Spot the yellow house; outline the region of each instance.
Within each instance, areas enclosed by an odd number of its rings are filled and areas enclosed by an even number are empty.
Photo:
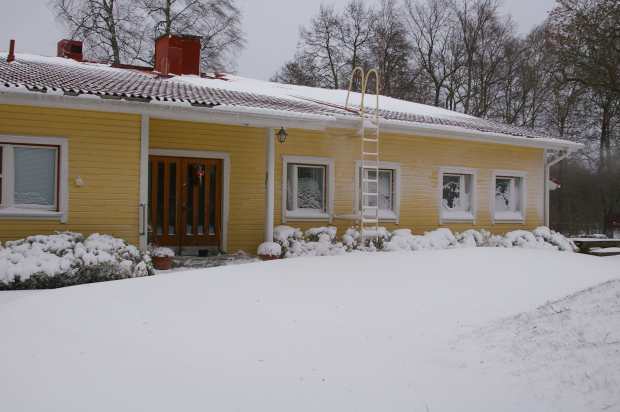
[[[144,247],[150,242],[177,247],[186,253],[212,248],[233,252],[240,249],[253,253],[260,242],[273,237],[273,226],[280,224],[302,227],[336,225],[341,232],[366,213],[366,208],[374,208],[380,224],[390,229],[401,227],[421,232],[443,226],[459,231],[469,228],[484,228],[497,233],[519,228],[530,229],[548,222],[548,167],[581,146],[571,142],[429,106],[380,96],[379,107],[370,106],[370,113],[378,113],[378,121],[366,126],[359,114],[360,94],[350,96],[353,109],[345,107],[346,92],[263,82],[227,75],[191,75],[198,72],[190,36],[157,41],[155,68],[104,65],[82,61],[80,42],[59,42],[59,58],[5,53],[0,55],[0,242],[63,230],[108,233]],[[368,129],[371,137],[378,126],[378,163],[369,168],[361,144],[360,131]],[[374,193],[374,202],[364,197],[369,190]]]

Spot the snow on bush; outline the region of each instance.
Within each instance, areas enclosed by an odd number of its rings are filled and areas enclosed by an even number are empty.
[[[151,250],[150,255],[154,257],[174,257],[175,255],[174,251],[172,249],[165,247],[156,247]]]
[[[17,289],[50,288],[115,279],[144,276],[152,274],[152,267],[149,255],[141,253],[135,246],[129,245],[123,240],[107,235],[93,234],[85,239],[80,233],[65,232],[52,235],[37,235],[19,240],[6,242],[4,246],[0,245],[0,289]]]
[[[334,255],[355,251],[406,251],[429,250],[470,247],[515,247],[545,249],[565,251],[576,251],[574,244],[564,236],[545,227],[539,227],[533,231],[519,230],[510,232],[504,235],[493,235],[485,230],[470,229],[460,233],[453,233],[450,229],[442,228],[427,232],[422,235],[414,235],[410,229],[397,229],[391,232],[381,226],[377,233],[366,232],[366,241],[362,243],[362,236],[357,228],[348,228],[339,241],[337,237],[337,231],[335,227],[328,227],[312,228],[305,231],[288,226],[278,226],[275,231],[274,239],[281,247],[281,257]]]
[[[281,245],[275,242],[262,242],[259,246],[256,253],[260,256],[276,256],[278,257],[282,255],[282,249]]]
[[[326,227],[312,228],[304,232],[299,229],[284,225],[281,225],[274,228],[274,240],[281,248],[281,256],[286,257],[309,256],[317,256],[336,255],[345,253],[347,250],[343,243],[336,241],[337,228],[333,227]]]

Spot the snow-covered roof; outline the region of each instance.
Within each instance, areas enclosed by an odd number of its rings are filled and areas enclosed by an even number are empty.
[[[229,74],[203,75],[163,76],[156,72],[89,62],[78,62],[70,59],[23,54],[18,54],[15,61],[8,63],[5,54],[0,54],[0,89],[35,92],[68,96],[97,96],[107,99],[116,99],[174,105],[183,104],[207,111],[218,112],[227,108],[234,108],[246,114],[264,114],[318,118],[333,121],[336,127],[338,122],[350,125],[355,118],[355,111],[345,109],[347,90],[336,90],[276,83],[245,78]],[[463,133],[492,136],[495,140],[504,138],[505,143],[517,144],[536,138],[537,143],[573,147],[574,143],[553,138],[542,133],[526,128],[512,126],[440,108],[383,96],[379,97],[379,113],[382,122],[397,127],[401,130],[448,131],[454,134]],[[359,107],[361,100],[360,93],[351,93],[350,104],[354,109]],[[375,109],[376,95],[367,95],[365,106],[371,110]]]

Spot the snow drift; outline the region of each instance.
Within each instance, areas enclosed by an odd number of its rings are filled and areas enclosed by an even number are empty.
[[[515,315],[619,276],[618,262],[579,254],[517,248],[458,248],[450,250],[384,253],[348,253],[342,256],[298,258],[207,269],[51,290],[0,292],[0,351],[3,355],[0,371],[2,409],[13,412],[64,411],[264,411],[373,411],[492,412],[617,410],[619,377],[617,342],[617,317],[611,316],[618,291],[591,295],[587,311],[578,311],[571,300],[552,305],[552,309],[512,320]],[[580,322],[565,323],[569,313],[579,313]],[[607,342],[603,350],[586,346],[593,342]],[[583,330],[588,319],[596,323]]]

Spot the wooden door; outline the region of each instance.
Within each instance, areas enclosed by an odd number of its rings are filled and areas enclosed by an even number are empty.
[[[202,159],[156,156],[150,156],[149,203],[149,237],[151,242],[161,245],[181,248],[187,246],[199,247],[208,246],[220,247],[221,229],[221,211],[222,161],[217,159]]]

